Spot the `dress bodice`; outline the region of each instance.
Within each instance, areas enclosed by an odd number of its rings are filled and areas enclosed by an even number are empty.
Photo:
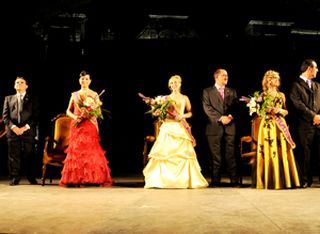
[[[278,91],[275,95],[267,92],[263,94],[264,96],[264,102],[266,102],[264,108],[268,109],[269,108],[284,108],[285,104],[284,103],[283,95],[279,92]],[[269,113],[267,112],[266,114],[268,115]]]
[[[170,98],[174,101],[176,108],[176,109],[179,113],[180,115],[184,113],[185,112],[186,102],[185,104],[185,99],[183,98],[178,99],[174,99]]]
[[[274,97],[273,102],[274,107],[282,108],[284,104],[284,101],[282,96],[281,93],[277,92],[276,96]]]

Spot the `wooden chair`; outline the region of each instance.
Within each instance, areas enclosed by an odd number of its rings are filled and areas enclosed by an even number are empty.
[[[69,144],[69,139],[71,119],[70,117],[66,116],[66,114],[59,114],[52,120],[53,124],[53,137],[47,136],[45,139],[43,154],[42,179],[42,186],[44,186],[47,175],[47,165],[58,167],[63,167],[63,162],[66,157],[65,151]],[[50,183],[52,183],[52,176],[50,176]]]
[[[145,166],[146,165],[148,161],[148,157],[149,149],[151,146],[155,141],[159,133],[161,124],[161,121],[157,120],[153,122],[154,128],[154,133],[153,135],[149,135],[144,138],[143,158],[143,166]]]
[[[255,179],[256,175],[255,173],[256,165],[257,145],[258,138],[259,128],[261,121],[261,117],[257,116],[255,116],[251,121],[251,135],[249,136],[242,136],[240,139],[240,144],[241,166],[242,167],[245,165],[249,165],[251,166],[251,170],[252,184],[255,184]],[[240,183],[242,184],[242,172],[243,170],[241,169]]]

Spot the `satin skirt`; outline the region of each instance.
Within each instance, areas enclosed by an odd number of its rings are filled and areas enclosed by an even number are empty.
[[[270,118],[263,118],[259,127],[257,157],[257,184],[256,188],[263,189],[278,189],[293,188],[300,187],[300,180],[298,167],[296,163],[292,147],[291,146],[286,139],[284,134],[279,128],[276,123],[274,119]],[[283,123],[286,124],[285,120],[282,119]]]
[[[191,139],[186,130],[180,123],[171,121],[169,122],[165,122],[161,125],[159,134],[148,156],[149,160],[143,171],[145,179],[145,188],[204,188],[208,186],[208,183],[201,173],[201,168],[198,162],[196,154]]]

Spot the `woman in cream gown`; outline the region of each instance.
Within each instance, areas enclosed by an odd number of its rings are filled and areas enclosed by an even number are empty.
[[[264,100],[269,100],[264,113],[261,117],[262,117],[259,129],[258,138],[257,165],[257,183],[256,188],[263,189],[279,189],[300,187],[300,182],[298,170],[293,152],[293,148],[295,148],[295,144],[291,137],[288,127],[284,118],[289,113],[285,108],[285,95],[277,89],[280,87],[280,77],[278,72],[270,70],[265,73],[262,83]]]
[[[149,160],[143,171],[145,179],[145,188],[204,188],[208,186],[208,183],[201,173],[201,169],[197,159],[196,153],[194,149],[195,141],[191,133],[190,128],[185,119],[192,116],[190,99],[187,96],[180,93],[181,83],[181,76],[175,75],[169,79],[168,86],[172,92],[169,96],[164,96],[167,100],[171,100],[175,103],[173,108],[175,113],[173,118],[166,118],[161,125],[159,134],[148,156]]]

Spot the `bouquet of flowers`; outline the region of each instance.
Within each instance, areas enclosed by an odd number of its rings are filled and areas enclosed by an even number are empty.
[[[157,117],[160,121],[164,121],[167,117],[171,117],[174,118],[175,116],[172,104],[173,104],[173,101],[169,99],[165,96],[158,96],[154,98],[147,97],[140,93],[137,94],[143,99],[143,100],[146,104],[150,106],[150,110],[144,113],[146,114],[150,114],[154,117]]]
[[[270,95],[263,93],[258,92],[260,91],[255,91],[254,94],[248,97],[242,96],[239,101],[243,101],[247,103],[246,106],[249,107],[249,112],[250,116],[254,113],[256,113],[258,116],[265,117],[267,112],[272,108],[274,108],[273,101],[273,97]]]
[[[90,95],[87,96],[86,99],[81,102],[78,103],[82,113],[80,117],[81,117],[81,120],[85,118],[89,118],[94,117],[98,120],[102,120],[104,119],[103,112],[106,112],[109,117],[110,115],[110,111],[106,109],[101,109],[102,103],[99,98],[104,92],[104,89],[100,94],[94,97]],[[82,121],[79,121],[75,123],[76,127]]]

